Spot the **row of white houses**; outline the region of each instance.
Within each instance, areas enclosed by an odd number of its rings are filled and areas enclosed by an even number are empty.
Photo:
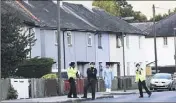
[[[142,66],[145,70],[146,64],[154,61],[154,54],[152,49],[153,45],[151,41],[145,37],[144,32],[136,27],[129,24],[118,17],[112,16],[107,13],[103,10],[96,8],[90,9],[92,10],[86,8],[82,5],[77,4],[63,3],[61,7],[61,33],[60,31],[61,39],[61,66],[62,71],[69,67],[69,62],[76,62],[78,68],[83,76],[86,76],[86,68],[88,68],[90,62],[95,62],[98,70],[98,76],[102,76],[102,71],[107,63],[111,65],[115,76],[123,76],[124,72],[123,55],[122,36],[125,35],[124,39],[125,61],[125,74],[130,76],[135,74],[135,64],[140,62]],[[33,26],[28,24],[27,23],[26,28],[33,28],[31,29],[35,34],[37,40],[35,44],[32,48],[31,57],[37,57],[35,56],[44,57],[49,57],[54,59],[56,63],[53,65],[52,70],[53,72],[57,72],[58,68],[57,67],[58,56],[57,49],[57,31],[56,27],[57,13],[56,4],[50,0],[42,1],[29,1],[17,1],[5,2],[5,4],[12,8],[18,8],[18,12],[24,13],[25,17],[31,18],[30,22],[34,22]]]

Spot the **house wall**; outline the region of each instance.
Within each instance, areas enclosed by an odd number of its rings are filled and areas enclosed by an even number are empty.
[[[146,67],[146,60],[144,52],[145,52],[145,37],[143,36],[142,35],[139,42],[139,35],[126,35],[129,36],[129,47],[127,47],[127,37],[125,37],[125,55],[126,67],[125,71],[126,69],[126,75],[135,75],[135,71],[136,69],[135,67],[136,63],[141,63],[141,66],[144,70]],[[140,47],[139,45],[140,43]]]
[[[145,44],[144,39],[145,41],[145,37],[143,35],[141,38],[140,42],[141,48],[139,48],[139,36],[137,35],[128,35],[130,34],[126,35],[129,36],[129,49],[126,44],[127,37],[124,37],[125,54],[125,64],[126,62],[125,69],[125,74],[128,75],[135,75],[135,64],[141,62],[142,69],[143,68],[145,68],[145,63],[146,65],[145,58],[145,54],[144,56],[145,47],[144,49]],[[116,35],[111,34],[110,37],[110,62],[120,62],[120,76],[123,76],[124,75],[123,62],[123,47],[121,46],[120,48],[116,48]],[[113,66],[114,70],[113,71],[115,76],[117,76],[118,72],[117,74],[117,65],[115,65]]]
[[[73,31],[71,32],[72,38],[72,44],[70,47],[67,43],[67,31],[64,32],[65,50],[65,68],[64,67],[64,61],[63,40],[63,32],[60,33],[61,37],[61,64],[62,70],[63,70],[69,67],[69,63],[73,61],[74,62],[87,62],[87,64],[82,65],[78,65],[78,70],[79,68],[82,73],[82,75],[87,76],[86,74],[86,70],[89,66],[88,62],[96,62],[96,67],[98,71],[98,76],[100,75],[99,64],[101,62],[102,62],[103,70],[105,67],[106,62],[119,62],[120,64],[120,76],[123,76],[123,49],[122,47],[118,48],[116,48],[116,35],[114,34],[105,34],[107,33],[102,34],[102,49],[98,49],[98,35],[96,34],[91,33],[92,41],[92,45],[90,48],[87,43],[88,41],[88,32],[77,32]],[[34,28],[36,37],[37,40],[35,45],[32,49],[32,57],[38,56],[41,57],[48,57],[52,58],[57,62],[57,42],[55,32],[55,30],[42,30],[39,28]],[[141,48],[139,48],[139,36],[130,35],[129,38],[129,48],[126,47],[126,36],[125,39],[125,57],[126,67],[125,69],[126,75],[134,75],[135,73],[135,64],[141,62],[142,62],[143,68],[145,67],[145,61],[146,56],[144,54],[145,50],[144,46],[146,46],[144,41],[146,37],[142,36],[140,46],[141,44]],[[115,76],[119,76],[117,72],[117,64],[113,64],[112,67],[114,75]],[[57,72],[57,63],[55,65],[54,63],[52,68],[53,72]]]
[[[166,46],[164,45],[164,41],[163,37],[157,37],[156,42],[157,40],[157,52],[158,62],[158,66],[170,66],[175,65],[174,56],[175,51],[174,46],[174,37],[167,37],[168,45]],[[154,50],[154,38],[147,38],[145,39],[146,45],[145,44],[146,49],[145,53],[146,55],[146,59],[148,62],[152,62],[155,61]],[[153,65],[155,64],[151,65],[151,66],[155,66]]]
[[[95,43],[96,47],[95,45],[96,57],[96,63],[97,73],[98,71],[97,75],[100,76],[102,72],[100,71],[100,67],[98,66],[102,65],[102,69],[105,69],[106,65],[106,62],[109,62],[110,58],[109,53],[110,55],[110,48],[109,50],[110,47],[109,34],[105,33],[102,33],[101,36],[102,36],[101,39],[102,48],[98,48],[98,35],[95,35],[95,37],[96,43],[95,41],[96,45]],[[101,64],[98,63],[102,62],[101,63]]]
[[[37,57],[37,56],[41,57],[41,41],[40,32],[40,28],[33,28],[33,30],[35,34],[35,39],[37,39],[34,46],[32,47],[31,54],[32,59],[33,57]]]
[[[57,43],[55,35],[55,30],[45,30],[38,28],[34,28],[35,36],[36,36],[35,38],[37,39],[34,46],[33,46],[31,51],[31,55],[32,59],[34,57],[48,57],[54,59],[55,62],[59,61],[57,59]],[[61,66],[62,70],[64,68],[63,57],[63,49],[61,49],[61,55],[62,61]],[[58,68],[57,70],[57,63],[53,64],[52,70],[53,72],[57,72]],[[61,48],[63,48],[62,38],[62,34],[63,34],[61,30]]]

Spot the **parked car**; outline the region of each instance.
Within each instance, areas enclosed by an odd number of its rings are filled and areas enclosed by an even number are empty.
[[[170,91],[173,90],[175,90],[175,81],[173,79],[172,75],[168,73],[158,73],[156,74],[152,77],[152,78],[150,82],[150,90],[151,90],[166,89]]]

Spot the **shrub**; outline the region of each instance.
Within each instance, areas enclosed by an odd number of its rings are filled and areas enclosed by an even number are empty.
[[[58,76],[54,73],[50,74],[47,74],[41,77],[44,79],[56,79],[57,77]]]
[[[39,78],[46,74],[51,73],[52,65],[54,64],[54,60],[50,58],[42,58],[34,57],[36,58],[29,59],[24,61],[18,68],[16,74],[16,76],[21,76],[27,78]]]
[[[10,87],[8,91],[7,97],[8,101],[10,99],[17,99],[18,97],[18,93],[17,92],[11,84]]]

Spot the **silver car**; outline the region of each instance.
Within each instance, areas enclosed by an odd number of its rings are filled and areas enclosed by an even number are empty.
[[[150,90],[166,89],[171,90],[169,91],[174,90],[175,90],[175,83],[173,79],[171,74],[167,73],[159,73],[155,74],[152,78],[150,82]]]

